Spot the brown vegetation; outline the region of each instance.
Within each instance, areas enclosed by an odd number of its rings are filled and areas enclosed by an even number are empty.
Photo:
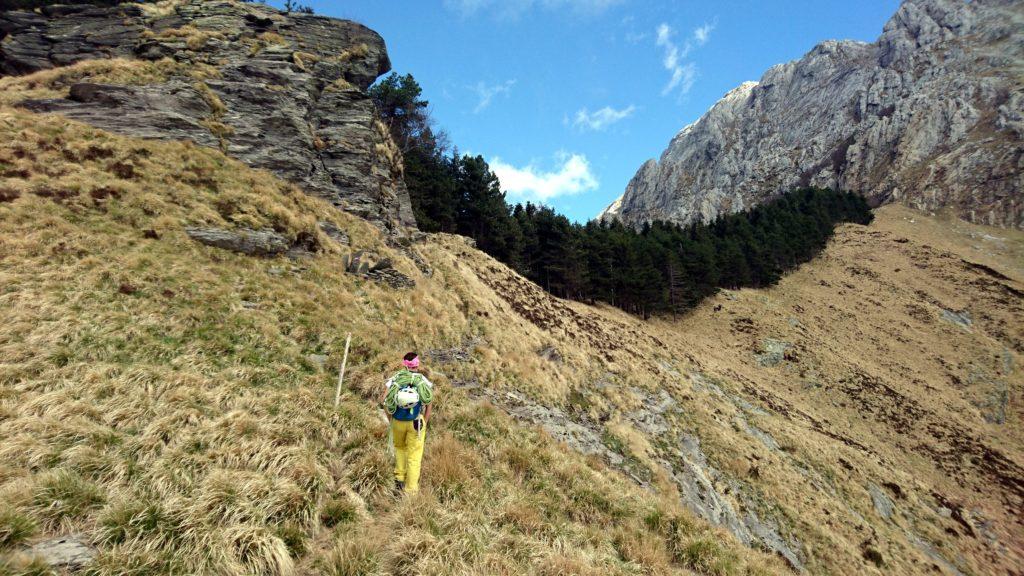
[[[0,304],[5,322],[0,343],[0,525],[3,573],[44,569],[15,552],[39,538],[80,530],[101,552],[91,571],[97,574],[221,573],[226,574],[385,574],[412,570],[430,574],[608,573],[685,573],[697,560],[663,551],[659,534],[642,519],[653,510],[674,515],[678,505],[645,492],[603,466],[593,468],[567,448],[450,387],[456,372],[432,372],[442,393],[428,439],[423,492],[417,499],[394,500],[382,424],[371,400],[402,350],[459,342],[465,333],[483,330],[471,292],[450,260],[411,291],[394,291],[343,272],[342,250],[320,231],[317,221],[328,221],[345,230],[354,246],[388,256],[407,274],[418,274],[414,264],[384,244],[376,229],[268,175],[195,145],[121,139],[65,120],[1,108],[0,189],[19,191],[0,207]],[[287,237],[316,236],[319,254],[298,262],[250,258],[197,244],[183,230],[197,224],[224,227],[270,228]],[[777,563],[726,538],[721,549],[730,551],[729,574],[757,573]],[[331,406],[335,366],[348,331],[355,333],[348,389],[337,412]],[[699,522],[674,537],[697,543],[714,532]],[[496,365],[478,374],[491,380],[509,367]],[[627,534],[605,530],[610,520],[631,528]],[[308,358],[315,353],[330,358],[324,369]],[[517,378],[530,378],[528,361]]]

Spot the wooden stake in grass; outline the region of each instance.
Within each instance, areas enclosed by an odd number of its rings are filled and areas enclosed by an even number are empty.
[[[340,398],[344,377],[351,338],[351,332],[347,336],[343,360],[340,370],[334,403],[335,410],[337,409],[340,402]]]

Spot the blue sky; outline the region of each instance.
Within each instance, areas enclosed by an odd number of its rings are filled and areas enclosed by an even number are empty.
[[[725,93],[745,80],[757,80],[769,66],[798,58],[823,39],[875,40],[898,5],[898,0],[742,0],[717,2],[620,0],[472,0],[344,1],[306,0],[319,14],[358,20],[384,36],[395,71],[412,73],[423,87],[437,125],[445,129],[461,151],[483,155],[499,175],[510,201],[532,200],[547,203],[578,222],[592,218],[623,191],[630,178],[645,160],[658,157],[675,133],[697,118]]]

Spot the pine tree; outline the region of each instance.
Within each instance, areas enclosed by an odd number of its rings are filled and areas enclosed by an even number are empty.
[[[456,148],[449,150],[446,134],[433,129],[422,90],[412,76],[391,74],[369,90],[381,117],[404,153],[406,183],[421,230],[452,232],[472,237],[480,248],[555,295],[589,302],[602,301],[647,318],[652,314],[675,313],[694,306],[722,287],[765,286],[776,282],[782,273],[814,257],[825,245],[839,222],[871,223],[872,215],[865,199],[853,193],[810,188],[793,191],[745,212],[721,216],[712,223],[683,227],[658,221],[634,230],[618,222],[575,224],[550,208],[529,203],[509,207],[497,177],[482,157],[461,156]]]

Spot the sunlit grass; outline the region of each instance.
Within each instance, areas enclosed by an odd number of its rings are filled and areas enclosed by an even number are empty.
[[[479,288],[457,270],[457,239],[442,237],[419,249],[439,256],[433,278],[425,278],[372,227],[266,174],[188,143],[145,142],[116,137],[60,119],[0,107],[0,187],[10,199],[0,202],[0,305],[6,328],[0,335],[0,472],[0,546],[13,550],[40,536],[82,531],[100,550],[89,574],[395,574],[594,574],[680,573],[686,568],[731,574],[773,562],[726,539],[712,552],[676,553],[676,540],[698,546],[710,533],[696,522],[670,534],[643,519],[651,508],[674,514],[674,505],[579,457],[535,429],[518,426],[498,409],[471,399],[449,386],[452,378],[472,377],[491,384],[514,378],[555,399],[568,387],[541,362],[529,359],[540,338],[530,333],[509,348],[520,363],[514,370],[488,347],[473,352],[491,362],[435,367],[440,396],[428,434],[422,494],[410,499],[395,498],[384,424],[373,405],[383,378],[403,351],[455,345],[467,334],[485,332],[492,339],[515,338],[489,329],[471,295]],[[298,261],[253,258],[199,245],[184,235],[185,226],[272,228],[287,237],[312,236],[320,248],[314,257]],[[349,233],[354,246],[387,255],[420,285],[400,293],[343,272],[341,248],[319,230],[318,221],[330,221]],[[354,333],[348,382],[339,409],[332,407],[335,373],[348,332]],[[717,572],[715,555],[729,559],[732,572]],[[312,353],[329,357],[324,368],[309,359]]]

